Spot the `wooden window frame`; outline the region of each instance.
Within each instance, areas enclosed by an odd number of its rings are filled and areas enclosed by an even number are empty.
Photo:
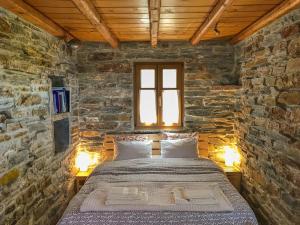
[[[134,125],[135,129],[140,130],[162,130],[160,129],[169,130],[177,130],[183,128],[184,106],[184,73],[183,75],[184,64],[181,62],[140,62],[134,64]],[[179,90],[179,120],[177,125],[169,126],[164,126],[162,123],[162,90]],[[157,113],[156,111],[157,119],[157,123],[153,125],[147,125],[140,123],[139,102],[139,89],[150,90],[156,90],[157,94],[156,95]],[[155,88],[141,88],[140,75],[140,71],[143,69],[155,69]],[[163,78],[162,73],[163,69],[177,69],[177,88],[163,88],[162,83],[163,85]]]

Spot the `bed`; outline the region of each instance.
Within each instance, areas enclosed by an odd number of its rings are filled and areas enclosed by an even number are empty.
[[[108,161],[97,167],[90,176],[83,187],[71,201],[58,225],[159,225],[186,225],[207,224],[224,225],[228,224],[245,225],[258,225],[255,215],[248,204],[231,184],[220,168],[212,161],[204,158],[145,158],[143,159],[132,159],[117,161]],[[201,184],[217,184],[232,206],[232,211],[195,211],[191,208],[187,207],[186,211],[184,207],[179,210],[171,210],[163,208],[159,210],[143,210],[143,207],[124,210],[83,211],[82,207],[90,196],[98,190],[109,185],[121,185],[126,186],[131,183],[138,184],[156,184],[173,185],[179,183],[189,186]]]

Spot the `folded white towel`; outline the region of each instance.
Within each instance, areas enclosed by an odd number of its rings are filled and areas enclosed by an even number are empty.
[[[136,187],[114,187],[110,188],[107,194],[107,198],[105,202],[105,205],[122,205],[143,204],[147,204],[148,197],[146,192],[142,191],[141,191]]]
[[[173,194],[170,192],[170,188],[160,188],[153,191],[153,190],[149,193],[151,197],[149,197],[148,201],[148,205],[158,205],[163,206],[174,205],[175,203]]]
[[[124,194],[130,195],[128,194],[137,195],[139,191],[138,187],[111,187],[109,190],[109,194],[112,195],[117,194],[121,194],[119,193],[126,195]]]
[[[208,190],[210,189],[204,190],[198,189],[198,190],[187,188],[173,188],[172,192],[174,196],[175,202],[175,204],[195,204],[212,205],[217,204],[217,201],[215,197],[214,198],[213,190]]]

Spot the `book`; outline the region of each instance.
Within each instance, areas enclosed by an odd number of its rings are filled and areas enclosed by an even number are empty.
[[[69,91],[64,89],[65,88],[56,88],[52,91],[53,97],[53,106],[54,110],[53,110],[55,114],[67,112],[69,112],[70,108],[70,95]]]

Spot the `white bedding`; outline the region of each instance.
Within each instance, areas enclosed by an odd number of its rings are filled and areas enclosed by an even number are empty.
[[[126,160],[109,162],[105,163],[97,168],[95,170],[77,195],[73,198],[58,225],[134,225],[232,225],[258,225],[257,221],[253,212],[247,203],[230,183],[222,171],[212,161],[204,159],[136,159],[132,160]],[[147,210],[113,211],[92,211],[82,212],[80,209],[87,196],[96,190],[103,188],[103,184],[106,183],[123,186],[127,186],[128,183],[140,183],[143,182],[157,183],[161,182],[171,184],[180,182],[190,186],[194,184],[207,183],[217,183],[220,188],[232,205],[233,211],[222,212],[192,211],[151,211]]]
[[[134,210],[149,211],[187,211],[210,212],[228,212],[233,211],[233,207],[228,199],[221,190],[217,183],[200,183],[190,184],[178,182],[171,183],[161,182],[142,182],[138,183],[134,182],[118,184],[111,184],[103,182],[100,186],[102,186],[89,194],[83,202],[80,208],[80,212],[97,211],[130,211]]]

